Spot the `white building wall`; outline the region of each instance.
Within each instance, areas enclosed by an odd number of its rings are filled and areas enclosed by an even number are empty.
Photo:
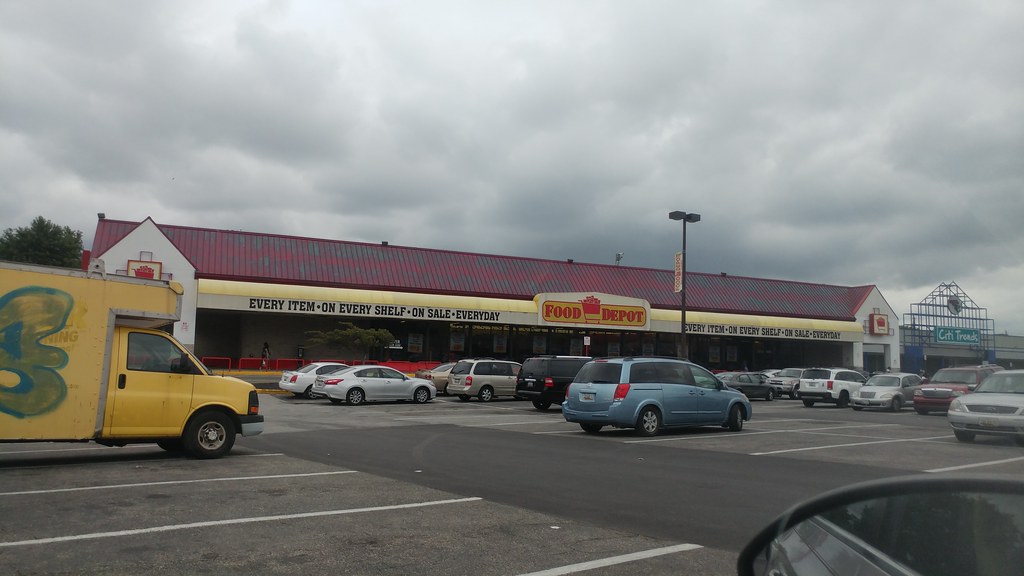
[[[158,228],[152,220],[147,218],[134,230],[103,254],[92,254],[93,258],[103,259],[105,271],[109,274],[127,274],[129,260],[148,260],[162,263],[162,279],[175,281],[181,284],[184,290],[181,308],[181,320],[174,323],[173,333],[176,338],[191,351],[194,350],[198,286],[195,273],[195,269]]]
[[[863,368],[865,351],[872,352],[881,351],[884,355],[886,368],[892,371],[900,371],[900,354],[899,317],[886,301],[877,287],[873,287],[871,292],[856,312],[856,319],[864,327],[864,336],[863,343],[854,344],[854,359],[855,367]],[[871,333],[870,324],[870,314],[882,314],[887,316],[889,331],[888,335],[875,335]]]

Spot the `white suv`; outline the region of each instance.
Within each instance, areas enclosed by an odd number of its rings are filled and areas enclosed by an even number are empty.
[[[804,370],[799,386],[799,396],[805,407],[812,407],[817,401],[833,403],[840,408],[848,407],[851,398],[860,388],[866,380],[863,374],[853,370],[840,368],[816,368]]]

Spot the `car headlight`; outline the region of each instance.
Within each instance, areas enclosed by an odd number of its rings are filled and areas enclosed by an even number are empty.
[[[919,396],[923,396],[923,391],[921,390],[916,390],[914,391],[914,395],[915,397]]]
[[[894,396],[894,392],[888,392],[881,394],[878,398],[882,400],[886,400],[890,399]]]
[[[957,397],[967,394],[968,393],[963,391],[957,390],[952,390],[952,396]]]
[[[948,410],[951,412],[967,412],[961,400],[955,399],[950,405]]]

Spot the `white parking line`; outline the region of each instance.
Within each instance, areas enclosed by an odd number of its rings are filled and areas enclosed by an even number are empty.
[[[939,439],[949,439],[948,435],[943,436],[922,438],[896,439],[853,443],[834,445],[809,447],[792,449],[787,449],[767,452],[751,453],[750,455],[756,456],[795,452],[820,450],[844,447],[859,446],[889,443],[927,441]]]
[[[1017,457],[1008,459],[971,464],[951,467],[936,469],[926,470],[923,472],[932,473],[937,473],[967,469],[980,467],[991,466],[1014,462],[1020,461],[1024,460],[1024,457]]]
[[[477,497],[424,502],[386,506],[337,510],[269,516],[253,517],[169,525],[146,528],[84,534],[8,542],[0,542],[0,548],[27,546],[64,542],[137,535],[218,526],[308,518],[406,509],[478,501],[483,499]]]
[[[806,429],[793,429],[773,430],[753,432],[704,434],[696,436],[667,437],[651,439],[625,441],[625,443],[647,443],[662,442],[682,440],[694,440],[716,438],[733,438],[738,439],[755,435],[787,433],[797,433],[814,432],[824,430],[870,428],[876,427],[899,426],[896,424],[876,424],[872,425],[864,425],[844,426],[826,427]]]
[[[693,544],[682,544],[680,545],[659,548],[591,561],[520,575],[521,576],[557,576],[576,573],[619,564],[680,552],[690,551],[702,548],[702,546]]]
[[[214,478],[154,482],[91,486],[70,488],[8,492],[0,492],[0,496],[4,496],[57,493],[137,487],[215,482],[223,482],[306,477],[346,474],[356,473],[357,471],[350,470],[348,471],[337,471],[310,473],[257,476]]]

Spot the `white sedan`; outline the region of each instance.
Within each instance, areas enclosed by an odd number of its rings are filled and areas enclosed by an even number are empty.
[[[312,390],[315,379],[319,376],[331,373],[349,367],[345,364],[336,362],[313,362],[293,371],[284,371],[278,384],[280,389],[290,392],[297,396],[308,398],[312,398],[316,395]]]
[[[436,389],[430,381],[418,378],[410,377],[392,368],[384,366],[369,365],[352,367],[327,375],[317,377],[313,386],[313,393],[328,397],[332,403],[337,404],[344,402],[354,406],[369,401],[384,401],[411,400],[417,403],[424,403],[436,397]]]

